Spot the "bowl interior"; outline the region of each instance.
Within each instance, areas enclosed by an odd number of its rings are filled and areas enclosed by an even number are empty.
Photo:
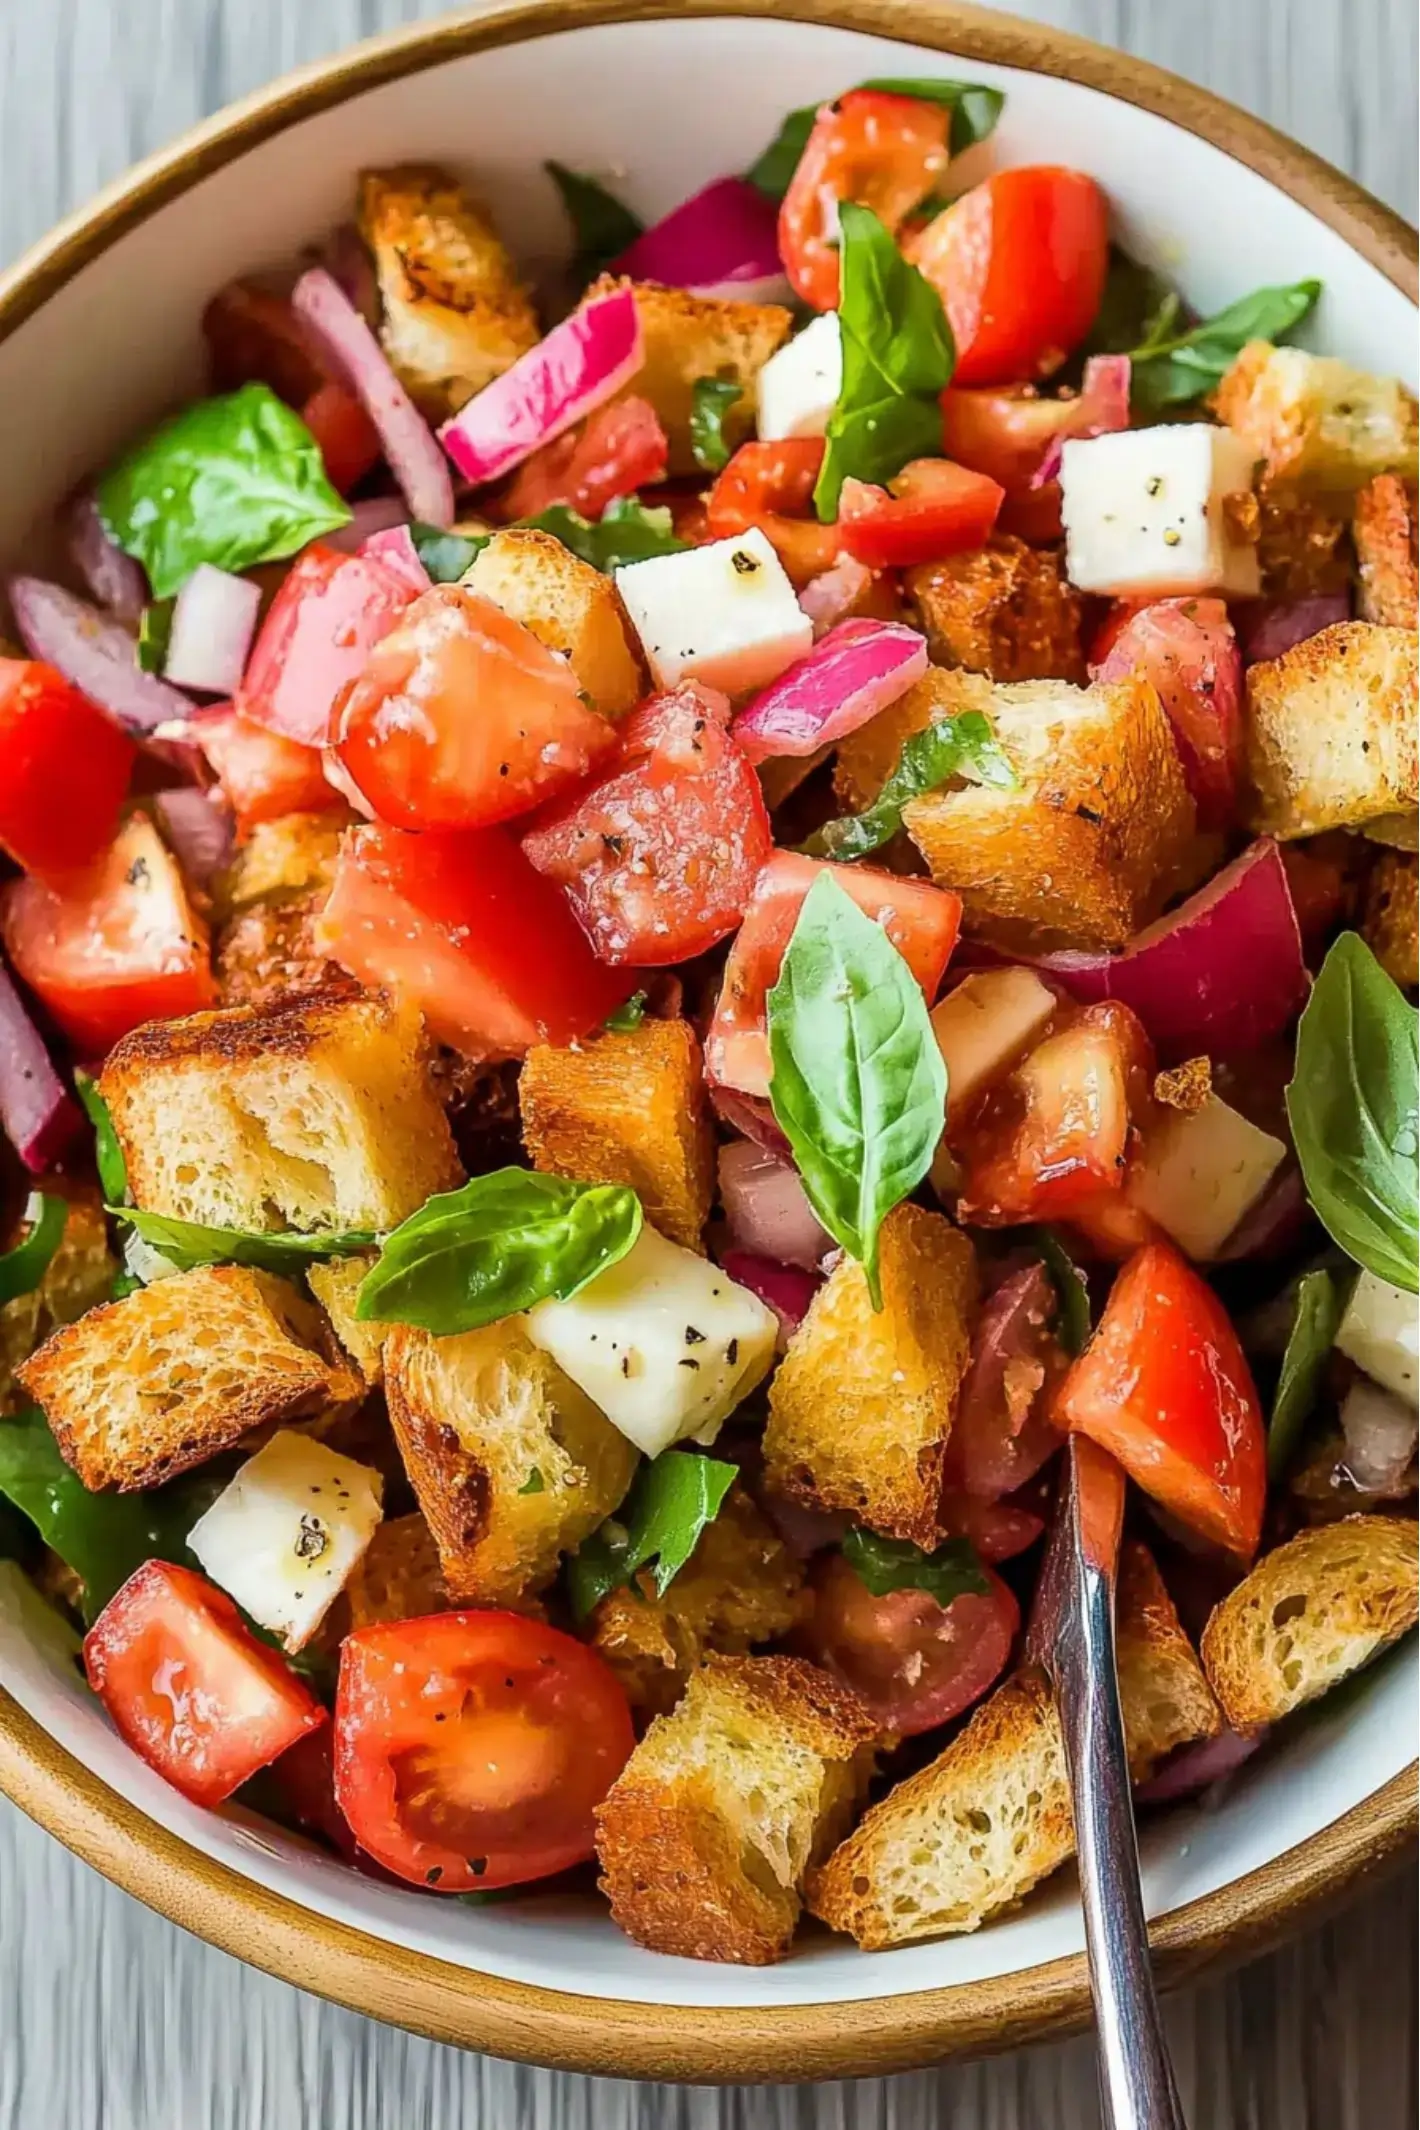
[[[715,175],[747,166],[788,112],[873,75],[957,75],[997,83],[1008,95],[990,162],[1078,162],[1106,185],[1126,247],[1173,276],[1205,312],[1257,286],[1319,275],[1327,289],[1308,330],[1314,344],[1363,365],[1408,375],[1415,366],[1415,313],[1401,294],[1327,226],[1279,189],[1187,130],[1084,86],[850,31],[772,19],[712,18],[592,26],[450,59],[296,123],[205,179],[110,245],[0,345],[0,402],[12,411],[0,503],[0,559],[33,567],[39,524],[67,487],[200,380],[200,309],[230,275],[287,260],[350,211],[352,175],[359,167],[415,159],[444,161],[472,178],[532,274],[566,250],[560,207],[540,164],[546,155],[600,176],[651,218]],[[473,1970],[576,1994],[652,2004],[731,2007],[850,2002],[1008,1974],[1082,1949],[1075,1889],[1066,1873],[1014,1916],[974,1936],[872,1956],[813,1932],[780,1968],[748,1971],[651,1956],[621,1938],[598,1903],[538,1895],[481,1908],[430,1900],[366,1879],[236,1809],[215,1816],[190,1807],[122,1747],[77,1678],[65,1636],[15,1571],[0,1572],[0,1682],[53,1735],[129,1801],[203,1852],[305,1907]],[[1156,1915],[1215,1891],[1314,1836],[1410,1764],[1417,1730],[1417,1669],[1408,1658],[1379,1671],[1244,1775],[1217,1811],[1180,1810],[1144,1830],[1146,1903]]]

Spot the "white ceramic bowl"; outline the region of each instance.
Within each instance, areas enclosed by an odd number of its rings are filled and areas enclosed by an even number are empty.
[[[1320,275],[1327,289],[1308,331],[1312,342],[1370,368],[1409,373],[1417,345],[1402,225],[1299,149],[1181,83],[1091,46],[972,9],[858,0],[757,14],[752,0],[655,8],[632,0],[546,0],[407,32],[295,78],[219,119],[94,204],[0,284],[0,401],[9,411],[0,511],[0,559],[10,566],[34,555],[32,529],[70,484],[199,382],[203,301],[229,276],[290,257],[348,212],[356,169],[415,158],[447,162],[470,176],[527,263],[556,257],[565,237],[543,156],[609,176],[634,207],[652,217],[716,174],[746,166],[787,112],[875,74],[962,73],[1008,92],[990,162],[1077,162],[1107,187],[1126,247],[1166,270],[1204,312],[1259,284]],[[123,1884],[225,1947],[372,2013],[508,2054],[598,2070],[706,2078],[853,2075],[1058,2030],[1088,2010],[1075,1882],[1063,1872],[1015,1915],[971,1936],[869,1956],[811,1929],[783,1966],[754,1971],[653,1956],[622,1938],[600,1905],[539,1896],[479,1910],[377,1884],[242,1812],[201,1812],[164,1785],[112,1733],[37,1606],[11,1578],[0,1596],[0,1783],[47,1825]],[[1169,1973],[1276,1934],[1297,1911],[1385,1858],[1406,1835],[1417,1724],[1415,1665],[1402,1663],[1248,1771],[1218,1811],[1183,1810],[1148,1826],[1143,1846],[1146,1897]]]

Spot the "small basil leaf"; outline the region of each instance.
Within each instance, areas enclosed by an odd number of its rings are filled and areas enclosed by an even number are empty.
[[[130,1223],[140,1237],[182,1272],[204,1265],[241,1264],[295,1277],[311,1262],[348,1255],[368,1247],[378,1239],[373,1231],[265,1232],[205,1226],[110,1202],[105,1209],[112,1216]]]
[[[1082,1353],[1091,1336],[1092,1322],[1089,1289],[1083,1273],[1058,1235],[1049,1227],[1038,1227],[1033,1234],[1033,1241],[1056,1289],[1058,1309],[1052,1330],[1072,1358]]]
[[[1420,1185],[1420,1138],[1417,1134],[1420,1076],[1416,1013],[1357,933],[1343,932],[1329,950],[1298,1026],[1295,1076],[1285,1092],[1288,1115],[1308,1198],[1329,1235],[1353,1260],[1392,1285],[1417,1292],[1417,1189]]]
[[[734,1465],[692,1452],[669,1450],[642,1466],[620,1513],[593,1533],[568,1563],[568,1591],[575,1618],[582,1622],[609,1591],[624,1586],[643,1568],[654,1562],[653,1583],[657,1597],[663,1597],[694,1551],[704,1530],[715,1518],[738,1473]]]
[[[633,497],[623,497],[608,504],[600,520],[593,524],[567,505],[556,505],[519,523],[551,533],[580,558],[606,574],[621,565],[683,551],[688,544],[676,536],[669,507],[645,507]]]
[[[867,916],[828,872],[816,878],[802,906],[775,985],[768,995],[768,1028],[772,1067],[770,1097],[775,1119],[788,1139],[810,1201],[824,1227],[864,1267],[874,1308],[881,1306],[877,1240],[882,1220],[926,1175],[943,1130],[947,1075],[920,986],[882,927]]]
[[[543,165],[557,187],[574,233],[576,270],[589,281],[594,278],[642,234],[644,225],[638,217],[596,180],[573,171],[558,162],[549,160]]]
[[[817,114],[817,107],[800,107],[787,114],[775,138],[744,174],[745,180],[773,201],[781,201],[787,192],[812,131]]]
[[[1119,246],[1111,244],[1106,279],[1095,320],[1079,352],[1081,358],[1094,354],[1129,354],[1166,339],[1174,331],[1183,309],[1179,295],[1161,275],[1127,255]]]
[[[900,1589],[920,1589],[945,1608],[963,1594],[988,1594],[991,1586],[971,1542],[964,1538],[949,1539],[930,1553],[907,1541],[891,1539],[859,1526],[847,1532],[840,1547],[843,1557],[872,1596],[882,1597]]]
[[[125,1299],[143,1286],[144,1282],[131,1273],[121,1272],[114,1276],[110,1290],[110,1299],[114,1301]]]
[[[545,1490],[545,1480],[540,1468],[533,1466],[525,1483],[517,1490],[520,1496],[534,1496],[542,1494]]]
[[[67,1201],[59,1195],[33,1193],[26,1213],[30,1231],[10,1250],[0,1255],[0,1306],[32,1292],[40,1285],[64,1237],[68,1214]]]
[[[842,861],[856,860],[879,849],[901,830],[904,805],[913,799],[936,789],[954,775],[1008,790],[1019,782],[1010,762],[996,740],[989,720],[982,712],[970,711],[937,720],[904,741],[897,763],[871,805],[861,813],[828,822],[803,847],[808,853]]]
[[[457,1191],[435,1196],[389,1235],[358,1293],[356,1316],[363,1321],[410,1323],[442,1336],[467,1331],[527,1309],[545,1298],[569,1299],[628,1252],[641,1232],[642,1216],[636,1193],[622,1186],[584,1184],[514,1167],[473,1178]]]
[[[856,86],[944,105],[950,112],[949,150],[955,156],[989,135],[994,129],[1005,101],[1003,92],[981,85],[948,80],[875,78]],[[788,113],[777,136],[745,174],[746,180],[774,201],[784,198],[812,131],[818,108],[802,107]]]
[[[1341,1321],[1342,1298],[1328,1270],[1320,1269],[1304,1274],[1297,1283],[1293,1321],[1282,1362],[1267,1433],[1268,1479],[1275,1484],[1286,1475],[1316,1402],[1323,1370]]]
[[[461,580],[477,556],[492,538],[492,534],[465,536],[415,521],[410,524],[409,531],[417,555],[434,583],[455,583]]]
[[[176,603],[173,598],[152,603],[145,607],[140,618],[136,649],[137,664],[144,672],[161,675],[165,667],[169,650],[173,615]]]
[[[836,515],[843,480],[850,476],[869,483],[886,483],[913,459],[942,454],[941,393],[950,380],[956,357],[952,335],[938,291],[905,258],[877,215],[853,201],[840,206],[841,284],[839,315],[843,353],[843,375],[839,398],[828,423],[825,452],[813,498],[820,519],[831,520]]]
[[[167,599],[205,562],[232,572],[291,555],[321,534],[349,522],[352,513],[327,479],[320,448],[300,417],[263,384],[251,383],[228,395],[205,399],[178,414],[134,447],[102,476],[95,491],[104,526],[117,545],[144,565],[156,600]]]
[[[1261,288],[1173,338],[1166,337],[1177,319],[1177,310],[1156,317],[1143,343],[1127,351],[1131,358],[1131,404],[1137,411],[1152,412],[1201,398],[1218,384],[1243,347],[1252,340],[1279,341],[1309,313],[1321,292],[1321,281],[1307,279],[1292,286]]]
[[[613,1032],[631,1032],[640,1026],[645,1017],[647,994],[644,990],[639,990],[608,1016],[604,1024],[606,1029]]]
[[[706,471],[719,472],[727,465],[732,454],[732,447],[725,434],[726,419],[744,397],[744,386],[739,379],[707,376],[697,379],[692,389],[692,402],[689,422],[691,445],[696,462]]]
[[[75,1074],[75,1087],[80,1101],[95,1130],[95,1163],[104,1198],[114,1206],[121,1206],[128,1195],[126,1166],[108,1108],[95,1081],[88,1075],[81,1072]]]

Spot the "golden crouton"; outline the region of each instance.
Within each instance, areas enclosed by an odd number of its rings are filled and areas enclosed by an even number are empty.
[[[623,1500],[633,1474],[638,1454],[597,1408],[528,1337],[515,1316],[467,1333],[438,1338],[411,1327],[394,1327],[385,1344],[386,1393],[391,1422],[416,1497],[433,1533],[450,1597],[460,1603],[515,1604],[553,1580],[562,1554],[573,1549]]]
[[[1326,1692],[1372,1659],[1416,1624],[1419,1527],[1413,1519],[1370,1515],[1312,1526],[1263,1558],[1213,1612],[1203,1633],[1201,1651],[1208,1679],[1229,1723],[1236,1729],[1273,1722]]]
[[[361,175],[358,202],[359,227],[373,254],[383,309],[380,337],[392,366],[411,396],[432,421],[448,417],[537,343],[541,333],[531,299],[487,213],[447,173],[430,166],[409,166]]]
[[[652,1572],[642,1569],[635,1589],[616,1589],[600,1601],[589,1622],[588,1637],[618,1675],[633,1707],[658,1714],[671,1710],[694,1668],[710,1653],[737,1655],[788,1634],[805,1612],[803,1569],[747,1494],[736,1483],[726,1497],[716,1518],[705,1528],[692,1555],[663,1597],[657,1597]]]
[[[919,681],[896,700],[838,743],[834,763],[834,795],[844,812],[861,812],[872,804],[897,766],[904,742],[930,724],[955,713],[959,706],[960,686],[956,672],[932,665]]]
[[[296,900],[319,890],[328,890],[333,881],[341,837],[352,816],[338,811],[318,813],[296,812],[255,824],[214,886],[214,902],[219,914],[230,915],[264,902]]]
[[[218,931],[213,947],[213,969],[222,1008],[240,1007],[260,1011],[302,995],[344,989],[354,994],[359,988],[340,966],[328,958],[318,942],[317,924],[327,898],[325,889],[290,899],[257,902],[231,917]]]
[[[346,1589],[351,1629],[414,1618],[449,1609],[451,1602],[443,1581],[436,1544],[424,1516],[417,1512],[380,1523],[354,1570]]]
[[[1246,344],[1219,385],[1213,403],[1217,416],[1265,462],[1268,478],[1327,491],[1353,490],[1380,473],[1398,473],[1414,480],[1417,462],[1417,408],[1415,399],[1398,380],[1358,371],[1339,359],[1317,356],[1299,348],[1256,341]]]
[[[665,1235],[688,1248],[699,1249],[714,1190],[714,1138],[707,1105],[699,1040],[688,1022],[646,1018],[632,1031],[608,1031],[576,1048],[535,1045],[525,1061],[519,1087],[524,1138],[535,1168],[585,1182],[628,1185],[639,1194],[647,1219]]]
[[[998,682],[1058,679],[1084,683],[1086,675],[1081,632],[1083,600],[1066,579],[1061,551],[1036,549],[1010,534],[996,534],[982,547],[908,569],[905,587],[935,663],[981,673]]]
[[[63,1236],[37,1287],[0,1306],[0,1418],[18,1405],[13,1372],[53,1330],[74,1321],[109,1297],[118,1266],[109,1249],[107,1226],[100,1195],[94,1188],[47,1176],[36,1187],[43,1193],[66,1197],[68,1206]]]
[[[581,688],[602,715],[613,721],[625,716],[644,691],[643,675],[612,579],[575,555],[552,534],[531,528],[499,531],[479,553],[462,582],[526,626],[549,649],[566,657]]]
[[[322,991],[259,1010],[237,1008],[145,1025],[122,1040],[109,1055],[100,1082],[124,1154],[134,1202],[148,1210],[199,1223],[249,1229],[320,1228],[390,1229],[431,1196],[463,1180],[447,1122],[430,1082],[418,1015],[377,996]]]
[[[1260,833],[1290,840],[1334,827],[1363,827],[1376,816],[1414,810],[1418,798],[1416,632],[1359,622],[1336,624],[1302,641],[1277,659],[1252,665],[1247,674],[1248,758],[1253,795],[1249,824]]]
[[[963,899],[965,929],[1003,946],[1122,948],[1184,884],[1196,859],[1195,814],[1167,717],[1152,685],[1138,676],[1081,690],[1057,681],[995,687],[982,676],[957,672],[949,696],[938,697],[944,711],[986,713],[1020,781],[1014,790],[979,784],[927,793],[904,808],[904,823],[938,884],[956,890]]]
[[[1289,485],[1264,481],[1257,494],[1258,514],[1257,555],[1264,599],[1281,601],[1348,589],[1351,581],[1351,563],[1344,507],[1333,507],[1333,501],[1307,494]]]
[[[342,1349],[357,1367],[367,1387],[374,1388],[383,1382],[383,1348],[391,1327],[381,1322],[360,1320],[355,1313],[359,1290],[376,1257],[373,1251],[312,1263],[307,1269],[307,1281],[315,1297],[325,1311]]]
[[[1420,984],[1420,953],[1417,946],[1417,856],[1409,852],[1387,851],[1379,856],[1366,883],[1361,923],[1362,934],[1387,973],[1403,988],[1414,989]]]
[[[622,393],[644,398],[652,405],[668,439],[670,474],[695,474],[699,469],[691,447],[690,420],[695,382],[704,377],[736,377],[747,389],[733,412],[746,419],[750,413],[753,381],[765,363],[787,339],[792,323],[790,311],[782,306],[697,296],[686,290],[648,282],[629,283],[606,274],[588,292],[588,298],[607,294],[620,287],[633,286],[643,335],[645,359]]]
[[[1359,606],[1362,619],[1379,624],[1416,629],[1420,598],[1420,574],[1417,570],[1417,493],[1415,485],[1388,473],[1373,478],[1356,496],[1352,528],[1360,582]]]
[[[286,1280],[241,1266],[207,1266],[154,1282],[56,1331],[16,1375],[43,1410],[62,1453],[87,1488],[133,1491],[156,1485],[235,1445],[254,1430],[328,1415],[359,1402],[364,1386],[335,1348],[320,1312]]]
[[[811,1912],[870,1951],[944,1933],[969,1932],[1019,1900],[1074,1853],[1074,1832],[1062,1737],[1050,1690],[1041,1675],[1026,1671],[999,1687],[937,1758],[878,1802],[808,1883]],[[1129,1546],[1121,1559],[1118,1642],[1121,1703],[1132,1774],[1142,1781],[1171,1750],[1219,1729],[1219,1713],[1153,1564],[1142,1547]]]
[[[823,1510],[846,1511],[873,1529],[929,1547],[936,1543],[944,1454],[966,1365],[979,1291],[972,1243],[942,1215],[904,1201],[889,1214],[880,1231],[882,1310],[874,1311],[862,1265],[845,1256],[835,1267],[792,1337],[770,1387],[770,1415],[763,1439],[766,1481],[775,1491]]]
[[[597,1851],[614,1919],[631,1938],[653,1950],[685,1957],[764,1965],[784,1956],[799,1916],[804,1875],[843,1831],[870,1774],[873,1724],[854,1696],[813,1664],[787,1657],[715,1657],[693,1675],[677,1708],[654,1721],[597,1813]]]

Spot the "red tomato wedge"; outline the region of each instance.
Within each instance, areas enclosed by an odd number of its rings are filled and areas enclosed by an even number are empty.
[[[751,442],[740,447],[715,482],[706,505],[706,530],[710,539],[732,538],[755,526],[762,530],[776,551],[790,579],[799,588],[831,567],[843,548],[838,526],[819,524],[812,514],[812,499],[825,448],[822,438],[802,438],[771,442]]]
[[[910,462],[885,488],[847,478],[843,483],[838,512],[838,532],[845,552],[872,569],[904,568],[982,546],[992,532],[1005,492],[993,478],[939,458]]]
[[[249,382],[263,382],[288,403],[299,408],[329,379],[323,356],[285,299],[239,280],[224,287],[210,301],[202,315],[202,329],[209,347],[213,389],[226,392]]]
[[[1103,291],[1108,255],[1108,207],[1100,186],[1083,172],[1052,166],[1027,166],[1001,170],[954,202],[904,245],[907,254],[941,295],[956,342],[955,387],[1031,382],[1050,374],[1082,340],[1095,318]]]
[[[837,865],[785,851],[775,851],[758,878],[740,930],[732,945],[706,1046],[707,1071],[715,1082],[754,1095],[767,1095],[771,1074],[766,1018],[767,994],[775,983],[802,904],[818,874],[829,871],[867,914],[881,923],[931,1003],[958,937],[962,904],[953,892],[861,865]]]
[[[510,521],[536,516],[554,505],[565,504],[593,522],[599,520],[609,503],[667,478],[668,440],[655,410],[647,400],[632,395],[596,409],[580,428],[569,432],[534,453],[515,474],[500,501],[500,514]]]
[[[457,585],[438,585],[416,598],[397,627],[378,644],[338,705],[335,751],[380,820],[408,829],[473,829],[512,819],[583,777],[615,747],[615,728],[588,706],[571,666],[493,602]]]
[[[111,719],[49,665],[36,661],[0,658],[0,848],[47,884],[62,887],[101,854],[114,835],[136,756],[134,744]]]
[[[383,454],[383,444],[362,402],[343,383],[332,379],[321,385],[300,407],[301,417],[318,444],[330,482],[341,494],[347,494],[378,462]]]
[[[596,1028],[630,993],[633,981],[597,962],[558,889],[534,870],[507,831],[496,828],[456,834],[414,836],[379,825],[352,830],[343,843],[331,892],[318,926],[321,948],[372,988],[382,985],[419,1004],[434,1035],[473,1057],[520,1057],[536,1042],[566,1045]]]
[[[17,972],[39,999],[82,1058],[99,1059],[121,1036],[148,1020],[186,1015],[216,1003],[206,930],[190,906],[178,866],[146,816],[134,814],[83,880],[61,894],[26,876],[0,889],[0,938]]]
[[[1225,829],[1233,825],[1246,765],[1242,657],[1225,603],[1217,598],[1193,597],[1161,600],[1141,607],[1126,604],[1121,620],[1109,615],[1099,632],[1106,648],[1095,645],[1090,678],[1107,682],[1138,673],[1154,684],[1169,718],[1187,782],[1197,804],[1200,829]]]
[[[395,569],[372,554],[346,554],[317,542],[303,550],[285,577],[254,644],[234,706],[248,721],[308,748],[321,748],[328,739],[332,713],[340,693],[361,676],[371,652],[390,632],[417,596],[417,589]]]
[[[820,311],[836,308],[839,294],[838,203],[848,198],[871,209],[894,235],[914,208],[937,187],[947,167],[950,115],[941,105],[872,90],[855,90],[820,109],[779,211],[779,250],[794,293]]]
[[[509,1611],[457,1611],[358,1630],[343,1645],[335,1720],[336,1798],[362,1849],[403,1880],[441,1892],[457,1893],[519,1884],[547,1877],[594,1855],[594,1813],[632,1752],[634,1733],[625,1694],[611,1670],[593,1650],[552,1627]]]
[[[989,1593],[964,1592],[945,1608],[925,1591],[908,1588],[874,1598],[841,1554],[834,1551],[816,1563],[811,1579],[813,1610],[800,1638],[812,1656],[857,1693],[884,1730],[905,1738],[938,1728],[980,1699],[1005,1669],[1020,1622],[1019,1608],[1010,1588],[988,1569]]]
[[[1075,402],[1039,397],[1033,387],[962,390],[953,385],[942,396],[944,453],[950,458],[995,480],[1005,491],[997,522],[998,529],[1037,544],[1049,544],[1062,537],[1061,494],[1058,479],[1035,489],[1031,482],[1049,447],[1075,413]]]
[[[531,864],[565,889],[574,913],[599,957],[607,963],[655,966],[681,961],[704,952],[740,924],[759,872],[771,853],[772,831],[756,773],[728,731],[729,699],[691,683],[641,704],[620,728],[620,748],[608,777],[541,816],[521,841]]]
[[[1120,1272],[1091,1343],[1069,1371],[1057,1403],[1056,1416],[1067,1427],[1087,1435],[1115,1458],[1144,1491],[1201,1536],[1250,1561],[1260,1538],[1266,1491],[1265,1429],[1257,1393],[1234,1328],[1217,1296],[1171,1245],[1157,1241],[1140,1250]]]
[[[242,832],[293,812],[321,812],[342,809],[346,803],[325,776],[320,752],[254,723],[229,706],[201,712],[190,728],[213,770]]]
[[[154,1559],[138,1569],[107,1604],[85,1638],[83,1654],[88,1680],[128,1745],[175,1788],[199,1805],[215,1806],[294,1743],[326,1723],[326,1712],[279,1655],[253,1634],[230,1599],[197,1572]]]

